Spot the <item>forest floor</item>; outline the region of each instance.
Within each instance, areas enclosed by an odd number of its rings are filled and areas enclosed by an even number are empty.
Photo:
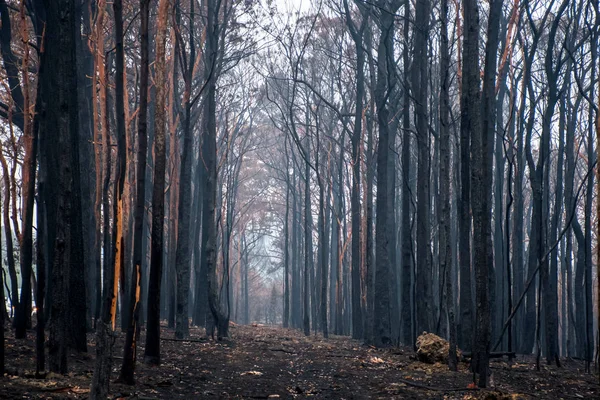
[[[334,336],[326,340],[319,336],[306,337],[299,331],[263,325],[231,326],[231,341],[217,342],[203,338],[203,330],[192,328],[190,341],[173,341],[173,331],[163,328],[162,363],[160,367],[151,367],[138,362],[136,372],[136,386],[128,386],[115,383],[122,359],[123,335],[120,331],[115,343],[111,388],[112,399],[278,399],[290,399],[311,397],[321,399],[491,399],[599,399],[600,393],[597,376],[583,373],[583,362],[562,359],[563,368],[543,366],[540,372],[536,371],[533,358],[519,356],[511,366],[504,360],[494,359],[491,364],[493,388],[488,390],[468,389],[472,379],[466,363],[460,363],[459,372],[451,372],[442,364],[426,364],[416,361],[414,352],[410,348],[376,349],[346,337]],[[34,333],[30,331],[28,340],[16,341],[7,330],[6,365],[9,373],[0,378],[0,399],[87,399],[94,366],[94,335],[90,333],[88,354],[72,354],[69,360],[71,372],[65,376],[48,373],[44,380],[34,378],[35,360]],[[143,349],[139,348],[139,360],[143,359]],[[144,343],[143,332],[140,345]]]

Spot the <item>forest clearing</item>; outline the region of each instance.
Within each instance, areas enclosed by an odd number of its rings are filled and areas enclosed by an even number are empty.
[[[493,386],[486,390],[468,388],[473,379],[466,363],[460,363],[457,372],[449,371],[445,364],[428,364],[417,361],[412,348],[377,349],[346,337],[332,336],[326,341],[320,335],[307,337],[296,330],[258,324],[245,326],[236,325],[231,328],[231,339],[224,342],[208,340],[201,329],[191,328],[189,341],[174,341],[172,331],[163,326],[163,363],[158,367],[141,364],[136,370],[137,380],[135,387],[111,382],[109,399],[137,400],[168,399],[301,399],[305,398],[326,399],[455,399],[459,400],[478,399],[496,400],[521,399],[594,399],[600,395],[600,387],[591,376],[583,374],[584,362],[564,359],[562,369],[545,365],[540,372],[536,371],[533,357],[519,356],[510,366],[505,359],[494,359],[491,363]],[[93,353],[75,355],[72,371],[66,376],[51,374],[42,379],[36,379],[33,342],[19,343],[9,339],[7,345],[7,356],[12,358],[18,355],[19,359],[11,373],[18,373],[0,384],[0,399],[87,399],[93,370]],[[124,336],[117,333],[117,348]],[[93,351],[92,340],[89,351]]]

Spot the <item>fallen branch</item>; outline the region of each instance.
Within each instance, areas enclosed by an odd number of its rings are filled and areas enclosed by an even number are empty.
[[[350,354],[351,355],[341,354],[327,354],[326,357],[339,358],[355,358],[358,356],[354,355]]]
[[[169,338],[161,337],[161,340],[167,341],[180,342],[185,342],[200,343],[204,343],[208,341],[208,339],[183,339]]]
[[[269,348],[268,350],[275,352],[281,352],[289,354],[297,354],[297,352],[289,351],[285,349],[281,348]]]
[[[516,353],[513,351],[509,352],[490,352],[488,356],[490,357],[488,358],[501,358],[505,356],[511,357],[515,357]],[[472,358],[472,353],[470,352],[464,352],[463,354],[463,358]]]
[[[396,378],[395,381],[406,384],[406,385],[422,389],[443,392],[458,392],[479,391],[483,389],[477,387],[455,388],[444,388],[429,386],[412,381],[400,378]],[[523,394],[533,397],[538,397],[535,394],[527,392],[520,392]],[[507,392],[503,392],[497,389],[491,390],[492,391],[504,394],[510,394]]]
[[[469,391],[479,391],[481,388],[467,388],[469,387],[461,388],[441,388],[418,383],[413,381],[400,378],[395,378],[394,380],[407,385],[410,386],[423,389],[435,391],[446,392]]]
[[[87,388],[81,388],[78,386],[65,386],[67,387],[47,388],[41,390],[42,392],[51,393],[69,393],[82,394],[89,393],[91,389]]]

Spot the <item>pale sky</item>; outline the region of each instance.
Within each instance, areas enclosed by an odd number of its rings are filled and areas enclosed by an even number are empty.
[[[310,6],[311,0],[274,0],[279,9],[293,12],[298,10],[302,11],[306,11]]]

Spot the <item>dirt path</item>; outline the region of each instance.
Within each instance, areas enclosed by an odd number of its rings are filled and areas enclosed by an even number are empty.
[[[217,342],[202,340],[202,330],[192,329],[192,341],[163,341],[163,364],[157,368],[138,363],[136,374],[137,384],[133,387],[113,383],[110,388],[114,398],[137,399],[265,399],[273,398],[364,399],[507,399],[511,398],[584,399],[600,398],[600,391],[592,376],[581,373],[582,364],[565,360],[566,368],[559,369],[547,367],[540,372],[535,371],[530,359],[520,359],[512,367],[501,361],[492,362],[494,390],[487,391],[467,390],[472,378],[463,362],[458,373],[449,372],[444,365],[427,365],[414,360],[410,349],[377,350],[345,337],[334,337],[327,340],[312,336],[308,338],[294,330],[263,326],[233,326],[231,341]],[[34,355],[33,342],[21,343],[8,338],[7,365],[11,374],[0,379],[0,399],[49,398],[87,398],[87,391],[93,370],[93,342],[88,355],[73,355],[71,363],[72,373],[65,377],[50,374],[46,379],[33,379]],[[115,345],[115,354],[121,354],[122,344],[120,337]],[[117,372],[121,360],[116,358],[114,364]],[[173,337],[173,333],[165,330],[164,337]]]

